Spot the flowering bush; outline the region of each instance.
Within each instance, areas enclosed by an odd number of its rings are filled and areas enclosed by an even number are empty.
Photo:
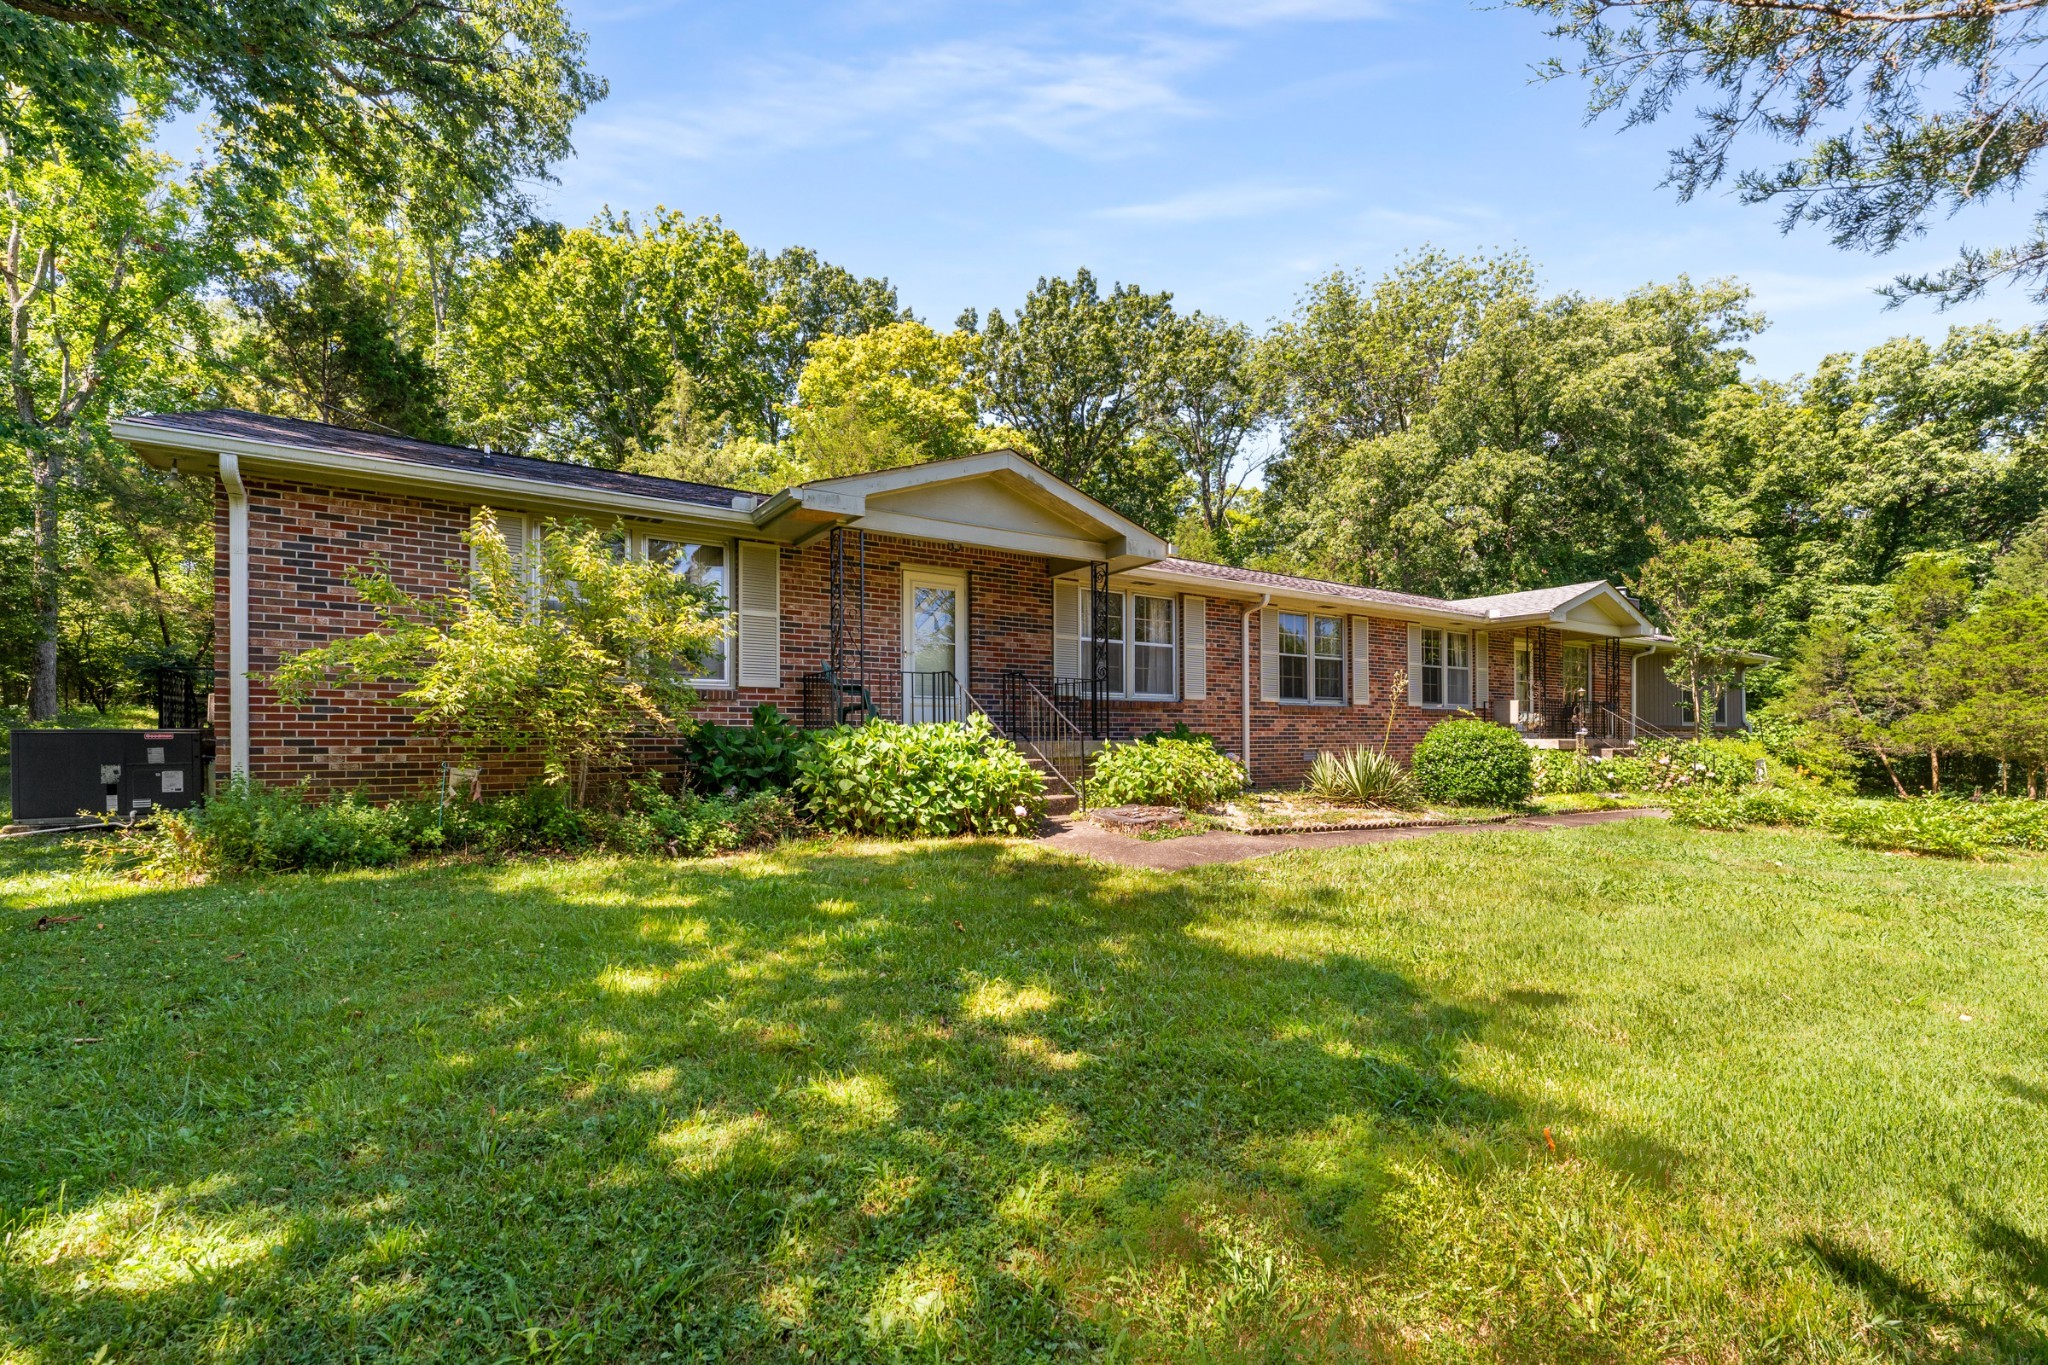
[[[1645,740],[1638,743],[1638,756],[1647,766],[1647,780],[1641,789],[1666,792],[1700,787],[1732,792],[1754,782],[1757,762],[1765,757],[1760,745],[1730,740],[1689,741]]]
[[[1247,781],[1243,767],[1216,750],[1209,738],[1190,739],[1158,738],[1133,743],[1108,745],[1097,755],[1088,784],[1088,798],[1093,805],[1169,805],[1191,810],[1214,804],[1242,791]]]

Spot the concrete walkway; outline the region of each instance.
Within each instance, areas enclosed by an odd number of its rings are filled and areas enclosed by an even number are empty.
[[[1078,817],[1059,817],[1052,821],[1053,831],[1038,841],[1042,846],[1122,865],[1168,870],[1239,861],[1295,849],[1317,849],[1380,843],[1463,832],[1571,828],[1637,818],[1662,818],[1668,813],[1658,807],[1620,810],[1571,812],[1514,819],[1502,822],[1260,835],[1217,832],[1150,841],[1107,831]]]

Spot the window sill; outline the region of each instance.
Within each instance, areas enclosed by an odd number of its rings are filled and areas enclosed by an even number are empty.
[[[1346,708],[1350,704],[1341,700],[1315,700],[1282,698],[1271,704],[1295,707],[1338,709]]]

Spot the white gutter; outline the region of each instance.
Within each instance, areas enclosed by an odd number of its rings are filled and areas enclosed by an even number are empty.
[[[230,779],[247,778],[250,764],[249,721],[250,704],[249,665],[249,507],[236,453],[219,453],[220,476],[228,494],[229,520],[229,609]]]
[[[1264,610],[1271,602],[1271,593],[1263,593],[1257,605],[1245,604],[1241,617],[1242,660],[1241,697],[1242,727],[1242,749],[1248,785],[1251,780],[1252,764],[1251,673],[1251,642],[1249,622],[1253,613]]]

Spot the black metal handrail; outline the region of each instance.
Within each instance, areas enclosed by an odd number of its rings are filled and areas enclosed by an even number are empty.
[[[1009,670],[1002,677],[1001,718],[996,722],[1004,736],[1036,756],[1083,808],[1087,805],[1086,780],[1089,737],[1069,712],[1019,670]]]
[[[932,671],[907,671],[902,674],[902,696],[904,700],[904,720],[909,723],[951,723],[964,720],[969,710],[955,674],[948,670]]]
[[[802,725],[805,729],[829,729],[840,725],[861,723],[877,712],[865,682],[841,677],[830,668],[801,677],[803,714]]]

